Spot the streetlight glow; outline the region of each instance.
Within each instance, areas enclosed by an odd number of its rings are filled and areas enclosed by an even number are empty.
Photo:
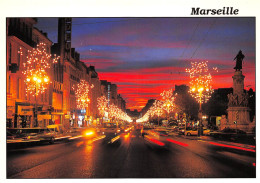
[[[202,103],[206,103],[209,99],[210,98],[213,91],[211,83],[212,81],[212,77],[210,73],[207,65],[207,61],[205,62],[199,62],[191,63],[192,67],[192,68],[186,70],[190,75],[191,80],[190,83],[190,88],[189,92],[196,100],[199,104],[199,117],[201,120],[202,116],[202,109],[201,107]],[[199,124],[199,128],[200,130],[198,134],[199,136],[201,132],[201,121]]]

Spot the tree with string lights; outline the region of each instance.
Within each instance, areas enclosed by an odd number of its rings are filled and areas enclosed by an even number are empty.
[[[201,135],[201,131],[202,115],[202,110],[201,106],[202,104],[207,102],[211,96],[214,90],[212,88],[212,83],[211,85],[212,79],[212,77],[210,73],[207,65],[207,61],[205,62],[193,62],[191,63],[192,67],[190,69],[186,69],[186,72],[188,72],[190,76],[191,81],[189,82],[190,86],[190,88],[189,93],[190,93],[192,97],[194,97],[199,104],[199,120],[200,118],[199,127],[199,131],[198,135]]]
[[[153,104],[153,106],[151,108],[151,116],[157,115],[158,123],[158,127],[159,125],[159,118],[163,113],[163,102],[159,100],[156,100]]]
[[[79,109],[86,109],[88,106],[90,102],[89,96],[89,92],[92,87],[93,89],[93,84],[91,87],[90,84],[88,82],[82,79],[81,78],[80,83],[77,84],[75,88],[74,86],[73,89],[75,92],[76,102],[78,110]]]
[[[91,85],[86,81],[82,79],[81,78],[80,83],[77,84],[75,88],[74,85],[72,88],[75,92],[76,102],[77,108],[81,110],[85,110],[87,111],[88,106],[90,102],[89,93],[90,89],[94,87],[95,86]]]
[[[171,89],[169,90],[165,90],[160,94],[162,97],[162,106],[163,110],[165,110],[167,114],[167,119],[169,123],[169,119],[168,119],[170,112],[172,112],[175,108],[176,107],[174,102],[175,100],[175,96],[173,94],[173,90]]]
[[[99,112],[102,117],[102,121],[103,121],[103,117],[108,110],[108,101],[105,96],[100,96],[102,97],[97,98],[97,105]]]
[[[60,57],[56,57],[56,55],[52,56],[52,55],[47,53],[46,49],[46,45],[45,43],[41,43],[36,46],[38,47],[31,49],[33,50],[28,50],[28,53],[27,60],[24,64],[24,69],[22,73],[23,73],[25,77],[26,89],[26,95],[31,95],[35,97],[35,116],[34,114],[35,122],[35,126],[38,126],[37,115],[37,98],[38,94],[43,94],[47,89],[49,84],[51,83],[50,78],[48,70],[51,68],[51,63],[56,63],[59,58]],[[23,53],[20,48],[18,53],[23,56]]]

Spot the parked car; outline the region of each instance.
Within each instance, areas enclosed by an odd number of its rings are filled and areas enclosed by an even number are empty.
[[[184,135],[185,131],[185,128],[180,127],[178,130],[178,132],[180,135]]]
[[[203,135],[210,135],[211,131],[210,129],[203,128]]]
[[[71,128],[70,128],[68,132],[73,136],[81,135],[82,133],[82,131],[86,128],[78,127],[73,127]]]
[[[185,131],[185,135],[189,136],[194,135],[196,135],[197,137],[198,133],[198,129],[190,129],[192,130],[187,130]]]
[[[71,135],[71,134],[67,132],[62,124],[56,124],[52,125],[48,125],[47,128],[54,137],[54,140],[58,140],[67,139],[72,136]]]
[[[21,143],[21,139],[22,141],[33,142],[48,142],[53,143],[54,141],[54,135],[46,128],[13,128],[7,130],[8,139],[19,140]]]
[[[224,129],[220,132],[227,133],[236,133],[241,134],[245,134],[247,133],[239,129],[226,128]]]

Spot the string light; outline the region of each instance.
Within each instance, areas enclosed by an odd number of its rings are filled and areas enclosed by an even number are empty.
[[[105,111],[106,113],[108,109],[107,105],[108,107],[108,101],[105,96],[100,96],[102,97],[97,98],[97,102],[98,102],[97,106],[100,114],[103,115],[104,115]]]
[[[110,118],[114,118],[118,120],[122,120],[130,122],[134,121],[129,116],[115,105],[114,104],[110,104],[112,105],[109,105],[108,112]]]
[[[39,94],[43,94],[46,90],[50,82],[51,84],[48,74],[47,70],[51,68],[51,63],[57,63],[58,58],[60,57],[56,57],[56,55],[52,56],[52,55],[47,53],[46,50],[46,44],[44,43],[39,43],[36,48],[31,49],[33,50],[28,50],[28,56],[26,57],[27,61],[23,64],[24,68],[25,69],[21,72],[25,75],[26,91],[26,95],[30,95],[34,96]],[[20,55],[24,55],[23,54],[21,46],[18,52]]]
[[[212,81],[212,77],[209,71],[207,64],[208,61],[204,62],[192,62],[191,65],[192,66],[190,69],[186,69],[186,72],[188,72],[190,76],[191,80],[189,83],[190,84],[190,88],[189,93],[195,98],[197,102],[202,103],[206,103],[209,99],[214,90],[213,91],[211,83]],[[216,70],[217,72],[217,70],[216,66],[214,70]]]
[[[175,105],[174,100],[175,102],[175,96],[173,96],[173,90],[171,89],[169,90],[165,90],[160,94],[162,97],[163,102],[162,105],[163,110],[167,111],[167,113],[169,113],[174,110],[176,106]]]
[[[89,94],[90,89],[94,87],[90,86],[88,82],[84,80],[80,80],[80,83],[77,84],[75,88],[73,85],[72,89],[76,92],[75,93],[77,108],[80,109],[85,109],[87,108],[89,103],[90,103]]]

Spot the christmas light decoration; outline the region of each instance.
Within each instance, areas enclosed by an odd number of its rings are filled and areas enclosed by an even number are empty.
[[[108,111],[109,117],[110,118],[118,120],[121,120],[131,122],[133,121],[129,116],[115,105],[114,104],[110,104],[112,105],[109,105]]]
[[[191,80],[189,83],[190,84],[190,88],[189,92],[197,101],[198,102],[202,104],[202,103],[206,103],[209,99],[214,90],[213,91],[211,83],[212,81],[212,77],[210,73],[207,65],[207,61],[205,62],[197,62],[191,63],[192,67],[193,68],[187,69],[186,68],[186,72],[188,72],[190,76]]]
[[[89,103],[90,103],[89,94],[90,89],[94,87],[90,86],[88,82],[84,80],[80,80],[80,83],[77,84],[75,88],[73,85],[72,89],[76,92],[75,93],[77,108],[80,109],[85,109],[87,108]]]
[[[108,101],[105,96],[100,96],[102,97],[97,98],[97,105],[99,112],[103,117],[104,113],[108,111]]]
[[[27,61],[23,64],[25,69],[21,72],[25,75],[26,91],[26,95],[31,94],[29,95],[36,96],[40,93],[40,94],[44,93],[48,86],[50,82],[51,83],[50,79],[48,75],[48,71],[47,70],[51,68],[51,63],[56,63],[59,58],[60,57],[56,57],[56,55],[52,56],[52,55],[47,53],[46,50],[46,45],[45,43],[41,43],[36,46],[38,47],[31,49],[33,50],[28,50],[28,52]],[[20,50],[17,52],[21,55],[23,55],[22,49],[20,46]]]
[[[213,91],[211,83],[212,81],[212,77],[210,73],[207,65],[207,61],[205,62],[199,62],[191,63],[192,67],[192,68],[186,70],[189,74],[191,79],[190,84],[190,88],[189,93],[190,93],[192,97],[194,97],[199,104],[199,116],[200,120],[199,125],[199,131],[198,135],[200,136],[201,135],[202,127],[201,123],[202,119],[202,109],[201,107],[202,103],[206,103],[209,99],[214,90]],[[216,70],[218,69],[213,69]]]
[[[163,110],[165,110],[168,114],[172,111],[174,110],[175,106],[174,99],[175,101],[175,96],[173,94],[173,90],[172,89],[168,90],[165,90],[159,95],[162,96],[162,103],[163,101],[162,106]]]

